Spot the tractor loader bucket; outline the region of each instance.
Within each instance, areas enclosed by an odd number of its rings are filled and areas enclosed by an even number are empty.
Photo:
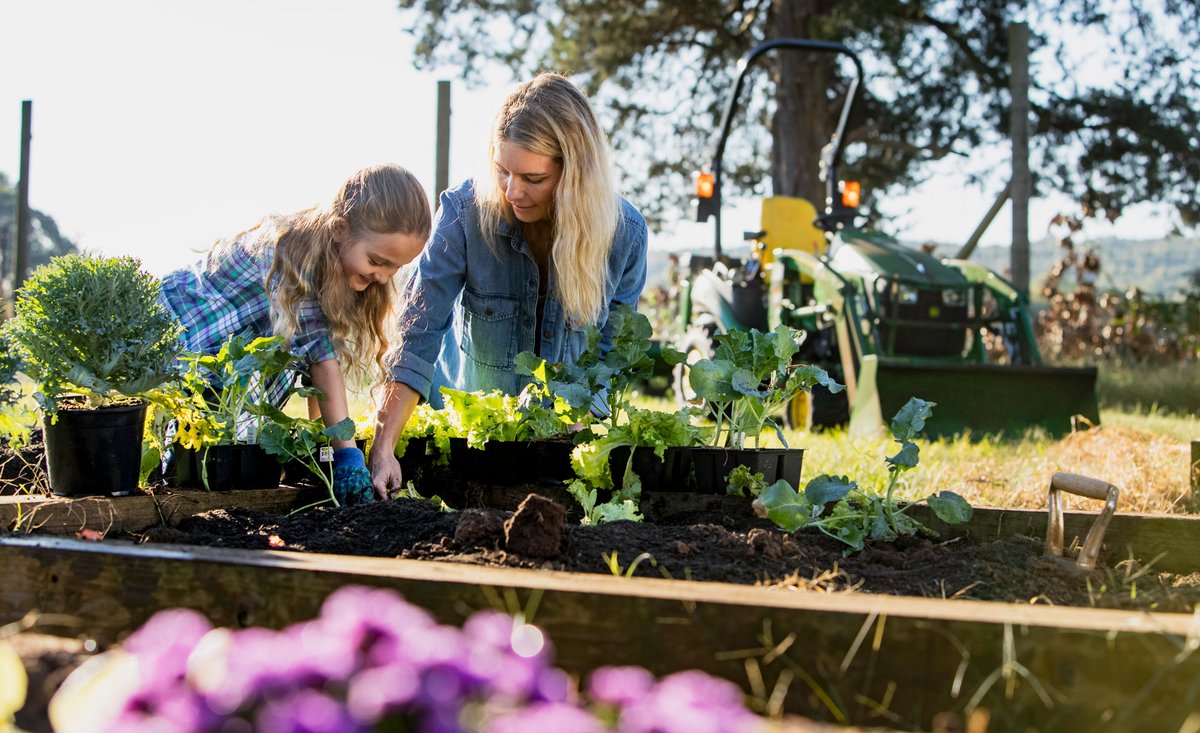
[[[872,434],[884,428],[884,416],[895,415],[911,396],[937,403],[932,418],[926,423],[925,434],[930,437],[949,436],[967,431],[976,436],[1001,433],[1008,437],[1017,437],[1033,426],[1040,426],[1055,437],[1071,432],[1079,415],[1083,418],[1082,427],[1099,424],[1099,412],[1095,389],[1096,367],[1056,367],[1016,365],[966,364],[916,364],[865,356],[857,377],[851,410],[850,431],[856,434]]]

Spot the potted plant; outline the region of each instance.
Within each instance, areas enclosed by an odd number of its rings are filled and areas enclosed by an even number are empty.
[[[769,484],[781,478],[798,485],[804,449],[790,448],[774,415],[800,392],[821,384],[835,394],[845,388],[819,367],[794,363],[801,335],[798,330],[781,325],[766,334],[755,329],[732,331],[714,336],[716,347],[712,358],[700,360],[691,366],[689,376],[691,385],[716,425],[711,448],[694,452],[696,489],[703,492],[726,493],[729,470],[744,464],[753,473],[761,473]],[[774,427],[783,449],[760,448],[761,435],[768,426]],[[747,436],[754,436],[755,449],[746,448]]]
[[[180,326],[157,301],[159,282],[141,269],[139,261],[129,257],[107,258],[88,255],[66,255],[37,268],[18,292],[15,315],[6,330],[18,348],[24,371],[38,386],[34,396],[42,410],[51,491],[61,495],[100,494],[124,495],[137,490],[146,410],[145,394],[168,379],[179,351]]]
[[[265,410],[272,385],[281,380],[294,378],[298,365],[280,337],[259,337],[249,342],[237,335],[232,335],[215,355],[186,353],[179,358],[183,368],[178,378],[154,393],[151,398],[173,420],[174,434],[160,433],[160,440],[173,451],[169,479],[171,485],[218,490],[253,488],[272,488],[278,485],[282,471],[280,461],[260,446],[260,435],[274,415]],[[306,395],[316,390],[298,388],[299,393]]]

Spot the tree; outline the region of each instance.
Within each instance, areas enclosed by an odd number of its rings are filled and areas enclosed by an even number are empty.
[[[468,81],[486,64],[503,63],[519,78],[545,68],[574,74],[605,116],[625,180],[643,208],[656,216],[688,195],[688,176],[707,160],[706,143],[717,122],[739,56],[764,39],[793,36],[843,42],[862,56],[867,74],[863,99],[850,123],[845,169],[870,190],[900,189],[920,182],[928,163],[951,156],[978,182],[996,166],[971,159],[981,146],[1004,141],[1008,123],[1008,27],[1018,18],[1030,24],[1031,47],[1032,162],[1037,193],[1056,189],[1076,196],[1086,214],[1116,218],[1127,204],[1157,200],[1175,205],[1185,226],[1200,221],[1200,111],[1198,62],[1188,50],[1200,46],[1200,4],[1186,0],[878,0],[398,0],[417,39],[417,66],[458,68]],[[847,82],[847,67],[828,55],[792,55],[779,56],[754,80],[741,124],[746,130],[727,153],[726,181],[744,193],[764,193],[768,171],[774,193],[824,200],[817,176],[820,149],[828,142]]]
[[[41,264],[47,264],[52,257],[77,252],[77,245],[61,233],[57,224],[51,216],[36,209],[30,210],[29,256],[29,272]],[[16,192],[5,175],[0,172],[0,283],[6,283],[11,277],[14,264],[16,229]]]

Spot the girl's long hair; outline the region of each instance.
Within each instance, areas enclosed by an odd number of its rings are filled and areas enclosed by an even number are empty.
[[[267,276],[268,289],[273,290],[271,317],[274,333],[290,341],[298,329],[297,315],[304,300],[315,299],[325,317],[338,359],[346,373],[362,380],[377,381],[382,373],[383,357],[388,347],[388,327],[397,296],[395,283],[372,283],[360,293],[350,288],[340,261],[340,249],[333,237],[333,228],[340,220],[345,222],[350,240],[369,233],[384,234],[401,233],[427,239],[431,229],[431,212],[426,193],[412,172],[396,165],[369,166],[355,173],[342,186],[328,208],[315,207],[283,218],[272,264]]]
[[[561,303],[568,322],[576,328],[597,321],[605,300],[607,263],[618,221],[618,204],[608,152],[608,141],[586,96],[561,74],[544,73],[520,85],[505,101],[495,120],[490,141],[489,160],[501,142],[511,142],[534,153],[554,158],[562,164],[562,175],[555,192],[552,210],[554,239],[551,251],[551,262],[556,288],[554,295]],[[520,225],[493,175],[476,183],[481,227],[487,241],[496,250],[495,232],[500,219]]]

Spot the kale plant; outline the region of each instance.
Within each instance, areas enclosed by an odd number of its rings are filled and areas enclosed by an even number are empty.
[[[782,445],[788,446],[782,431],[772,415],[797,395],[819,384],[836,393],[845,388],[818,366],[792,364],[799,347],[799,330],[781,325],[771,332],[736,330],[714,336],[716,347],[713,358],[697,361],[689,370],[689,381],[698,398],[702,399],[717,427],[713,437],[713,444],[739,449],[744,448],[747,435],[754,436],[756,448],[767,425],[774,427]]]
[[[943,491],[900,507],[892,496],[900,476],[919,463],[919,448],[913,441],[924,427],[936,404],[912,397],[891,421],[891,433],[901,449],[887,460],[889,476],[883,495],[867,493],[845,476],[821,475],[809,481],[801,495],[785,481],[779,481],[764,489],[754,504],[756,513],[771,520],[785,530],[792,531],[812,527],[848,545],[847,553],[862,550],[867,539],[890,541],[902,535],[912,535],[918,532],[935,535],[933,531],[906,514],[908,508],[924,500],[940,520],[952,525],[970,520],[972,512],[970,504],[955,492]]]
[[[15,315],[7,331],[17,345],[25,373],[39,386],[34,398],[50,416],[56,415],[56,398],[67,392],[81,393],[89,407],[103,407],[122,397],[138,397],[169,379],[180,348],[180,325],[158,301],[159,281],[141,269],[139,260],[129,257],[107,258],[88,255],[65,255],[37,268],[18,292]]]

